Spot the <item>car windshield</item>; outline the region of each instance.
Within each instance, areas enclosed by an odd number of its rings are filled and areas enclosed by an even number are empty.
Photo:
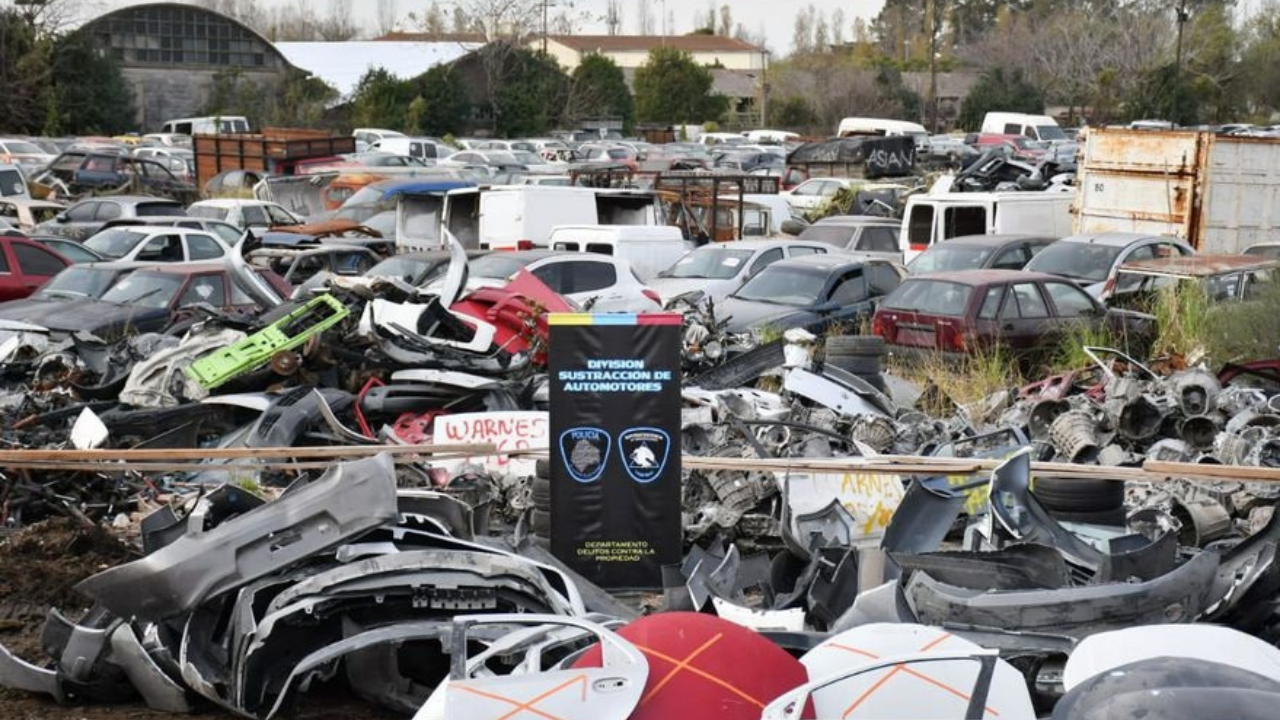
[[[345,205],[335,213],[333,219],[349,220],[358,223],[362,223],[366,220],[383,211],[376,205]]]
[[[857,229],[857,227],[832,225],[811,225],[803,230],[797,238],[801,240],[820,242],[840,248],[846,248]]]
[[[1058,242],[1050,245],[1035,256],[1025,269],[1031,271],[1053,274],[1092,284],[1106,280],[1117,258],[1123,250],[1122,246],[1074,242]]]
[[[733,296],[744,300],[800,307],[812,305],[816,302],[825,284],[823,277],[811,271],[774,265],[765,269],[736,292]]]
[[[735,277],[749,261],[753,253],[749,250],[737,250],[715,247],[711,247],[690,252],[678,261],[661,276],[672,278],[728,279]]]
[[[983,268],[987,260],[995,250],[990,247],[955,245],[943,243],[933,247],[919,256],[908,265],[911,274],[918,274]]]
[[[957,283],[939,280],[918,280],[907,281],[885,299],[882,304],[886,308],[924,314],[957,317],[965,316],[974,287]]]
[[[143,203],[136,206],[136,216],[141,217],[184,216],[188,215],[183,205],[175,203]]]
[[[505,279],[532,263],[535,259],[529,259],[514,257],[504,253],[494,253],[469,262],[469,276],[490,279]]]
[[[84,245],[107,258],[118,259],[126,256],[142,241],[148,237],[146,233],[123,229],[107,229],[97,234],[85,241]]]
[[[522,151],[517,151],[512,153],[513,157],[521,164],[528,165],[538,165],[547,164],[542,158],[532,152]]]
[[[183,276],[177,274],[148,271],[134,273],[123,279],[101,296],[101,301],[124,305],[131,305],[157,309],[169,307],[183,283]]]
[[[1046,126],[1037,126],[1037,131],[1041,140],[1048,141],[1064,140],[1067,137],[1060,127],[1056,125],[1048,125]]]
[[[367,185],[350,196],[343,204],[343,208],[354,206],[376,205],[381,201],[386,190],[384,188],[373,185]]]
[[[212,206],[193,206],[188,209],[188,214],[193,217],[222,221],[226,221],[230,210],[227,208]]]
[[[43,150],[31,143],[20,141],[7,141],[5,144],[9,153],[16,154],[45,154]]]
[[[405,280],[407,282],[414,282],[420,274],[427,270],[431,263],[423,259],[403,256],[393,256],[380,262],[364,273],[366,277],[393,277]]]
[[[79,267],[68,267],[49,280],[33,297],[45,299],[56,298],[98,298],[108,289],[116,275],[116,271],[103,268]]]

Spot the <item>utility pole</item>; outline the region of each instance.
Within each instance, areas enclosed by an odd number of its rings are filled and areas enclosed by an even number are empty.
[[[1182,69],[1184,27],[1191,17],[1186,5],[1186,0],[1178,0],[1178,6],[1176,10],[1177,33],[1175,71],[1175,76],[1180,82]]]
[[[932,133],[938,133],[937,63],[937,44],[939,32],[939,8],[944,6],[945,0],[929,0],[928,9],[930,27],[929,58],[930,67],[929,110],[929,126]]]
[[[548,50],[548,12],[550,0],[542,0],[542,54],[545,56]]]

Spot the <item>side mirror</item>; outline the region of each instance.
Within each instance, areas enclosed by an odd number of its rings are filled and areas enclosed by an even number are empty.
[[[821,314],[829,314],[841,309],[843,307],[840,303],[833,301],[828,301],[817,306],[812,310],[816,313]]]
[[[69,218],[66,212],[59,212],[55,217],[55,221],[58,223],[64,223],[69,222]]]
[[[783,233],[792,236],[797,236],[801,234],[806,227],[806,224],[794,219],[786,219],[781,224],[781,229]]]

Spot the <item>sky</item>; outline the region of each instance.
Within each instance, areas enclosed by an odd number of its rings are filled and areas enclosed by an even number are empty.
[[[770,51],[777,55],[789,53],[796,14],[810,4],[829,17],[838,7],[845,13],[847,25],[843,35],[849,38],[854,17],[873,18],[880,10],[885,0],[715,0],[716,7],[726,3],[730,6],[735,24],[742,23],[751,34],[765,34]],[[705,16],[708,0],[622,0],[623,34],[636,34],[637,2],[649,4],[660,32],[664,6],[674,14],[675,27],[668,31],[672,34],[686,34],[694,29],[694,15]],[[606,31],[602,20],[607,4],[607,0],[551,0],[565,5],[572,1],[574,15],[597,18],[595,22],[584,22],[577,32],[587,34],[602,34]],[[374,28],[377,3],[373,0],[346,0],[352,3],[356,17],[368,30]],[[328,0],[256,0],[266,5],[281,6],[305,2],[321,14],[328,9]],[[397,8],[401,17],[411,11],[423,12],[430,4],[430,0],[397,0]],[[98,1],[106,10],[139,3],[126,0]],[[441,5],[448,14],[453,4],[442,0]]]

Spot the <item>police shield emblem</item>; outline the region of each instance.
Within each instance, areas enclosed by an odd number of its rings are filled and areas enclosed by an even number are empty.
[[[564,431],[559,437],[559,447],[563,462],[573,480],[584,484],[594,482],[600,478],[607,464],[611,444],[609,434],[597,428],[579,427]]]
[[[661,476],[668,462],[671,442],[668,433],[661,428],[631,428],[619,435],[619,445],[622,462],[629,476],[637,482],[647,484]]]

